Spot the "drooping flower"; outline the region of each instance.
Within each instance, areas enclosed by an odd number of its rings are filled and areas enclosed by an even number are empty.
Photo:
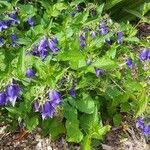
[[[126,60],[126,64],[131,70],[133,67],[133,63],[131,58],[129,58]]]
[[[147,60],[148,56],[148,50],[144,49],[141,51],[140,52],[139,57],[141,61],[143,61]]]
[[[150,62],[150,48],[148,51],[147,60],[149,60]]]
[[[52,106],[50,101],[46,101],[43,105],[42,107],[41,114],[42,114],[42,118],[43,120],[48,118],[52,118],[55,112],[55,108]]]
[[[44,50],[39,51],[39,55],[43,61],[48,55],[48,50],[46,49],[42,49]]]
[[[55,108],[57,106],[61,103],[61,98],[62,100],[61,95],[58,91],[55,90],[51,90],[48,94],[49,100],[51,101],[51,105]]]
[[[59,51],[59,49],[57,47],[58,42],[57,38],[51,38],[53,39],[48,39],[48,46],[52,53],[53,51],[54,53]]]
[[[81,34],[80,37],[80,47],[85,47],[87,45],[86,40],[85,34]]]
[[[142,128],[144,129],[142,130],[145,135],[150,135],[150,125],[146,125]]]
[[[91,31],[90,35],[92,38],[96,37],[96,33],[93,31]]]
[[[13,21],[11,22],[12,26],[13,24],[17,24],[21,22],[19,20],[16,13],[10,13],[8,16],[12,19],[9,21]]]
[[[26,75],[28,78],[32,78],[35,77],[35,73],[36,74],[34,70],[32,68],[28,68],[26,71]]]
[[[109,31],[109,29],[104,22],[101,22],[99,26],[101,36],[102,35],[104,35],[108,33]]]
[[[39,52],[46,49],[47,45],[47,40],[45,36],[40,42],[38,46],[38,50]]]
[[[8,85],[6,89],[6,93],[9,101],[12,105],[14,107],[17,99],[21,91],[19,86],[15,84],[11,85]]]
[[[136,127],[140,129],[143,129],[144,127],[144,121],[141,117],[137,119],[136,123]]]
[[[104,70],[97,68],[95,70],[97,78],[98,77],[99,77],[103,75]]]
[[[33,18],[28,18],[27,23],[31,26],[35,25],[34,24],[34,22]]]
[[[121,32],[117,32],[117,40],[118,44],[122,44],[123,42],[123,33]]]
[[[4,42],[4,38],[2,37],[0,37],[0,47],[3,46]]]
[[[33,104],[33,108],[34,112],[40,112],[41,110],[41,106],[39,102],[37,101],[36,100]]]
[[[5,105],[7,102],[7,96],[5,92],[0,92],[0,106]]]
[[[14,47],[18,45],[17,42],[17,38],[16,34],[12,34],[11,33],[10,38],[11,36],[12,46],[14,46]]]
[[[4,31],[3,30],[3,29],[7,29],[8,27],[5,21],[0,21],[0,32]]]
[[[33,56],[39,56],[39,53],[37,45],[36,47],[35,45],[31,53]]]
[[[74,98],[76,97],[75,87],[72,87],[69,91],[70,96]]]

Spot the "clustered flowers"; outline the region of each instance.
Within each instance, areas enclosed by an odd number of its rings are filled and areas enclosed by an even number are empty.
[[[7,19],[0,21],[0,32],[1,32],[6,29],[16,24],[19,24],[20,22],[17,16],[17,15],[16,11],[15,13],[11,13],[7,15],[8,19]]]
[[[54,38],[49,38],[43,37],[40,41],[39,45],[34,47],[33,52],[32,50],[32,55],[40,57],[42,60],[44,59],[48,56],[49,52],[56,53],[59,51],[58,45],[58,41],[57,38],[53,37]]]
[[[145,124],[144,119],[140,117],[140,118],[137,119],[136,126],[138,128],[142,131],[144,135],[150,135],[150,124]]]
[[[61,95],[58,91],[54,90],[51,90],[48,94],[48,98],[42,105],[37,101],[34,102],[34,111],[36,112],[40,112],[42,116],[42,118],[43,120],[48,118],[52,118],[54,114],[56,111],[57,106],[59,106],[61,102]]]

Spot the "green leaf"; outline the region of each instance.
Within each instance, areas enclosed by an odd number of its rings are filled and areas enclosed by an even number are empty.
[[[97,7],[97,13],[100,17],[101,16],[104,8],[104,3],[102,4],[101,5]]]
[[[25,120],[26,126],[27,128],[30,132],[34,130],[32,129],[35,129],[39,123],[39,121],[37,117],[38,116],[33,116],[35,117],[27,118]]]
[[[135,116],[138,117],[139,116],[145,111],[148,104],[148,99],[149,99],[145,92],[142,92],[139,98],[137,105],[137,109],[135,113]]]
[[[107,125],[103,127],[99,126],[101,125],[96,124],[92,129],[91,134],[92,134],[92,138],[98,139],[102,140],[105,134],[110,130],[111,126],[109,125]]]
[[[61,134],[65,133],[65,129],[64,125],[60,120],[59,122],[58,118],[54,118],[52,119],[44,120],[43,123],[43,131],[45,136],[49,135],[53,138],[52,139],[56,140]]]
[[[23,47],[20,51],[19,58],[18,56],[17,69],[18,75],[21,76],[25,73],[25,50]]]
[[[78,110],[85,113],[90,114],[92,114],[94,111],[95,104],[93,99],[91,97],[87,97],[84,99],[76,100],[76,105]]]
[[[120,114],[115,114],[113,118],[113,122],[115,126],[119,126],[121,123],[122,118]]]
[[[114,69],[118,67],[117,63],[112,60],[108,58],[103,57],[98,59],[91,65],[97,68],[105,69],[108,70],[106,69],[110,70],[108,69]]]
[[[67,141],[70,142],[74,142],[78,143],[81,142],[82,138],[83,140],[83,135],[79,128],[79,124],[74,122],[71,122],[67,120],[66,122],[67,136]]]

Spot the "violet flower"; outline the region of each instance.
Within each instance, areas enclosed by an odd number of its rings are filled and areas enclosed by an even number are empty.
[[[103,75],[104,70],[97,68],[95,70],[97,78],[98,77],[99,77]]]
[[[142,128],[144,129],[142,130],[145,135],[150,135],[150,125],[146,125]]]
[[[55,108],[52,106],[50,101],[46,101],[42,107],[42,108],[41,112],[43,121],[45,119],[52,118],[55,112]]]
[[[0,37],[0,47],[4,45],[4,38],[2,37]]]
[[[40,42],[38,46],[38,50],[39,52],[46,49],[47,45],[47,40],[45,36]]]
[[[32,68],[28,68],[26,71],[26,75],[28,78],[32,78],[35,77],[35,73],[36,74],[34,70]]]
[[[87,45],[86,40],[85,34],[81,34],[80,37],[80,47],[85,47]]]
[[[140,52],[139,57],[141,61],[143,61],[147,60],[148,56],[148,50],[144,49],[141,51]]]
[[[53,90],[49,92],[48,95],[50,102],[51,100],[51,105],[55,108],[57,106],[61,103],[61,98],[62,100],[60,93],[58,91],[54,90]]]
[[[144,127],[144,121],[141,117],[137,119],[136,123],[136,127],[140,129],[143,129]]]
[[[74,98],[76,97],[76,95],[75,88],[73,86],[69,91],[70,96]]]
[[[104,22],[101,22],[99,26],[100,32],[101,30],[100,34],[103,35],[107,34],[109,31],[109,29]]]
[[[11,22],[12,20],[12,25],[15,24],[21,23],[20,22],[18,18],[17,19],[17,14],[15,13],[10,13],[8,16],[12,19]]]
[[[34,24],[34,22],[33,18],[28,18],[27,23],[31,26],[35,25]]]
[[[0,106],[5,105],[7,102],[7,96],[5,92],[0,92]]]
[[[117,35],[117,40],[118,44],[122,44],[123,42],[123,33],[122,32],[118,32]]]
[[[131,58],[129,58],[126,60],[126,64],[131,70],[133,67],[133,63]]]
[[[91,31],[90,35],[92,38],[96,37],[96,33],[93,31]]]
[[[48,39],[48,46],[52,53],[53,51],[54,53],[59,51],[59,49],[57,47],[58,42],[57,38],[51,38],[53,39]]]
[[[7,86],[6,91],[7,96],[9,101],[12,105],[14,107],[17,99],[21,91],[19,86],[14,84],[12,85]]]
[[[16,34],[12,34],[10,35],[11,39],[13,48],[14,47],[18,45],[17,42],[17,38]]]
[[[4,31],[3,30],[3,29],[7,29],[8,27],[5,21],[0,21],[0,32]]]

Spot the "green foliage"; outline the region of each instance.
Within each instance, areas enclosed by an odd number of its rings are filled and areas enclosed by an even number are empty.
[[[141,61],[139,58],[139,53],[143,47],[148,48],[149,46],[148,40],[142,40],[137,37],[137,29],[128,22],[117,23],[109,17],[111,16],[117,20],[124,20],[135,16],[139,18],[141,22],[149,22],[146,16],[149,11],[149,4],[140,0],[134,1],[123,0],[99,1],[91,1],[78,0],[67,2],[62,0],[60,1],[38,0],[29,2],[10,0],[8,1],[0,0],[0,17],[2,21],[11,19],[5,28],[0,23],[0,36],[4,41],[0,39],[0,93],[7,93],[7,100],[4,105],[0,96],[0,121],[9,123],[14,129],[20,122],[24,123],[26,129],[31,132],[41,126],[44,136],[49,136],[53,139],[59,138],[62,134],[66,135],[66,141],[71,142],[80,143],[83,150],[91,150],[93,145],[92,141],[101,142],[104,138],[105,134],[109,131],[112,125],[120,126],[124,114],[132,114],[136,117],[142,115],[149,106],[149,99],[148,95],[149,89],[149,61]],[[7,88],[11,85],[18,85],[20,88],[20,93],[15,97],[13,92],[11,92],[12,97],[9,96]],[[30,67],[34,70],[33,76],[28,76],[27,71]],[[61,99],[56,92],[52,97],[48,93],[52,91],[58,91],[61,96]],[[42,46],[41,41],[46,37],[46,47]],[[51,104],[51,108],[44,107],[45,101]],[[11,18],[10,14],[16,12],[17,18]],[[132,67],[127,62],[128,58],[132,58]],[[122,32],[121,42],[119,42],[118,32]],[[16,100],[14,108],[11,105],[11,99]],[[35,109],[35,101],[39,104],[38,110]],[[11,39],[12,33],[16,35],[17,39]],[[111,120],[114,124],[106,124],[107,120]],[[55,42],[49,43],[54,38],[58,39]],[[90,36],[92,32],[95,32],[95,37]],[[30,19],[30,17],[34,20],[33,25]],[[43,116],[50,113],[50,116]],[[107,11],[110,15],[105,14]],[[57,99],[61,100],[60,104]],[[127,16],[123,13],[127,12]],[[51,103],[56,102],[52,105]]]

